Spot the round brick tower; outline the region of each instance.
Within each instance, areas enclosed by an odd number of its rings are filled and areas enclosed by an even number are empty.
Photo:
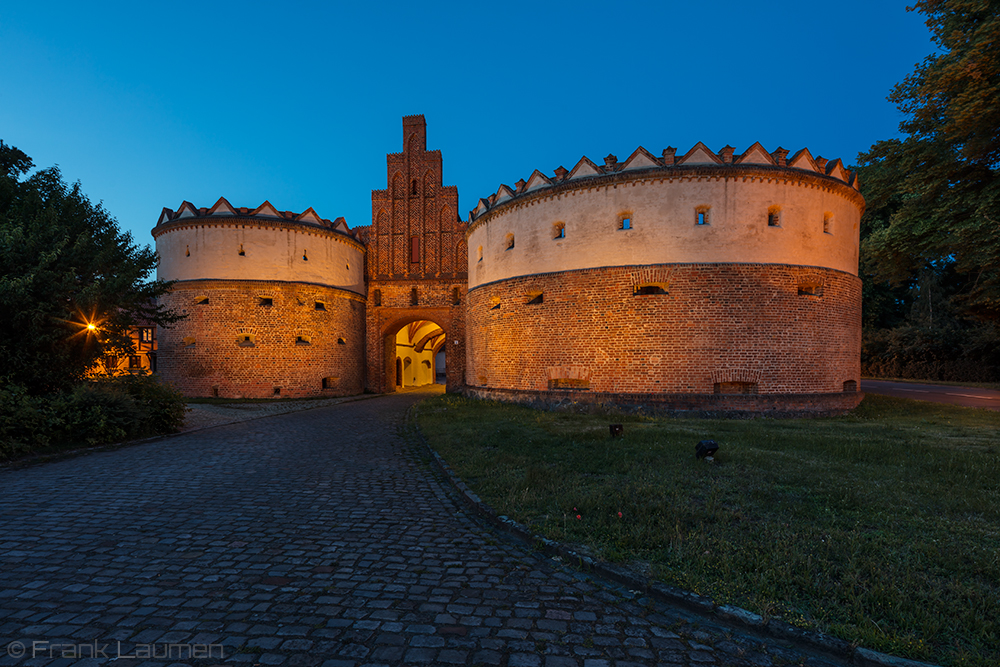
[[[197,208],[185,201],[176,212],[165,208],[153,232],[159,257],[158,278],[178,281],[163,302],[187,317],[172,327],[159,330],[159,373],[188,396],[252,397],[259,398],[357,394],[363,390],[365,313],[364,246],[352,236],[343,220],[322,220],[311,208],[300,214],[276,211],[267,201],[256,209],[234,208],[221,198],[211,209]]]
[[[537,171],[513,188],[504,186],[470,213],[466,382],[472,395],[543,404],[566,402],[614,403],[627,407],[724,414],[823,414],[849,410],[860,401],[861,282],[858,276],[859,223],[864,205],[854,176],[837,160],[814,159],[805,148],[790,158],[783,148],[768,154],[759,143],[736,155],[730,146],[716,154],[700,143],[679,158],[671,148],[656,158],[640,147],[622,164],[609,155],[601,167],[584,157],[570,172],[560,167],[552,178]]]

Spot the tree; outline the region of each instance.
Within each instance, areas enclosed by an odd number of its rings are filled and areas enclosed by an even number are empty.
[[[76,183],[68,188],[56,166],[27,175],[34,165],[25,153],[0,141],[0,344],[0,383],[20,385],[35,394],[65,389],[81,379],[97,360],[106,355],[122,355],[133,351],[127,329],[141,321],[167,326],[181,318],[155,301],[171,287],[169,283],[148,279],[156,265],[156,254],[147,247],[138,247],[101,205],[93,206]]]
[[[878,142],[859,156],[859,177],[868,206],[865,217],[864,264],[876,281],[905,282],[926,271],[954,272],[958,286],[952,301],[967,315],[1000,323],[1000,106],[1000,3],[995,0],[920,0],[910,9],[924,13],[940,52],[927,57],[905,80],[895,86],[888,99],[908,116],[899,126],[906,137]]]

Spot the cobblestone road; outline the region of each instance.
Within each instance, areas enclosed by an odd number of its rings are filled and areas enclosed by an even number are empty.
[[[712,626],[669,608],[644,601],[540,557],[467,515],[443,480],[404,441],[399,432],[407,407],[427,394],[416,392],[360,401],[204,430],[158,441],[0,474],[0,665],[91,665],[113,660],[114,665],[179,663],[343,666],[415,664],[592,667],[639,665],[829,665],[786,648]],[[146,656],[173,658],[157,662]]]

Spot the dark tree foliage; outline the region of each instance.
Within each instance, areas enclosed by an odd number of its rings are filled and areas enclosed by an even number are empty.
[[[148,280],[157,263],[153,250],[138,247],[101,205],[93,206],[77,184],[66,186],[57,167],[37,171],[28,176],[34,164],[24,152],[0,142],[0,339],[0,384],[20,385],[35,394],[63,390],[78,382],[101,356],[128,354],[133,348],[126,329],[141,321],[167,325],[180,319],[155,302],[169,287],[168,283]],[[97,329],[88,331],[86,323],[93,322]]]
[[[863,250],[864,266],[872,279],[894,285],[912,283],[921,272],[952,272],[955,284],[951,302],[963,315],[1000,322],[1000,3],[996,0],[922,0],[910,9],[922,12],[940,50],[917,65],[915,71],[895,87],[889,97],[908,117],[899,125],[906,138],[878,142],[859,156],[860,181],[867,203]]]

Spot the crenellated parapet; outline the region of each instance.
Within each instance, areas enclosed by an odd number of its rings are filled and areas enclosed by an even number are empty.
[[[240,207],[233,207],[223,196],[211,207],[195,207],[192,203],[185,200],[174,210],[164,207],[152,232],[154,238],[164,231],[166,227],[185,222],[199,220],[210,222],[224,222],[238,219],[245,220],[249,219],[263,223],[293,223],[337,232],[350,236],[354,236],[343,217],[339,217],[332,221],[322,217],[311,207],[300,213],[289,211],[279,211],[266,200],[256,208]]]
[[[469,224],[473,223],[496,207],[509,201],[538,193],[554,192],[580,186],[589,186],[608,181],[652,177],[679,178],[693,174],[711,174],[717,176],[746,176],[755,172],[764,178],[777,176],[781,172],[820,180],[858,191],[857,173],[846,169],[841,159],[814,158],[807,148],[802,148],[789,158],[789,151],[780,147],[769,153],[758,141],[741,153],[736,153],[732,146],[725,146],[717,153],[700,141],[680,157],[674,147],[667,147],[658,158],[640,145],[624,162],[619,162],[615,155],[609,154],[599,164],[584,156],[569,170],[560,165],[550,177],[537,169],[526,179],[519,179],[512,187],[502,183],[496,192],[481,200],[469,214]]]

